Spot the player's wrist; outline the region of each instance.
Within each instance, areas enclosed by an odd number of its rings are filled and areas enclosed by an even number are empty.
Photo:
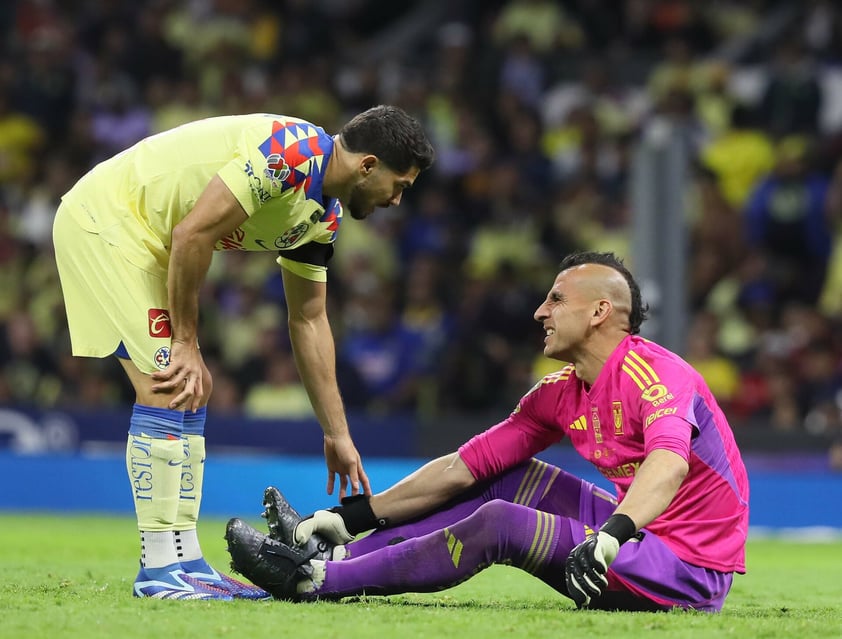
[[[374,513],[369,502],[370,496],[361,494],[343,498],[340,506],[329,509],[340,515],[348,532],[353,535],[372,529],[385,527],[388,523],[387,518],[378,518]]]
[[[347,428],[343,430],[339,428],[328,430],[323,430],[323,438],[326,443],[334,444],[348,440],[348,441],[352,440],[350,432]]]
[[[618,514],[616,513],[609,517],[606,521],[599,529],[599,532],[608,534],[615,538],[618,542],[621,545],[630,539],[637,531],[634,521],[628,516],[624,514]]]

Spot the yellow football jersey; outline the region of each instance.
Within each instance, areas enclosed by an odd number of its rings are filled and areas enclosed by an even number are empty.
[[[125,258],[136,266],[160,277],[167,272],[172,229],[188,214],[211,179],[217,174],[232,192],[250,218],[245,223],[215,245],[217,250],[248,250],[281,251],[278,263],[302,276],[317,281],[326,281],[325,264],[304,264],[282,253],[310,243],[332,244],[342,219],[342,207],[338,200],[322,198],[322,181],[335,141],[321,128],[297,118],[271,114],[251,114],[210,118],[190,123],[145,139],[93,168],[63,197],[78,224],[118,248]]]

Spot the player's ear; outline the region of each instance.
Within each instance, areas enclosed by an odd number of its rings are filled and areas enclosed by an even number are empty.
[[[601,299],[596,302],[593,309],[592,322],[594,326],[601,324],[610,316],[613,306],[609,299]]]
[[[374,155],[368,154],[363,157],[360,162],[360,172],[363,177],[369,177],[375,169],[379,162],[378,158]]]

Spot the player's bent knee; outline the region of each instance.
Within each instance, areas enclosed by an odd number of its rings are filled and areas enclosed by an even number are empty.
[[[501,499],[494,499],[479,506],[470,516],[473,525],[481,528],[488,527],[496,529],[502,528],[510,519],[513,509],[519,509],[524,507]]]
[[[213,377],[207,367],[204,367],[202,378],[202,384],[203,390],[200,405],[205,407],[208,403],[213,391]]]
[[[141,372],[131,360],[118,358],[118,359],[134,389],[136,397],[136,403],[146,406],[158,408],[168,408],[172,399],[177,393],[173,392],[169,393],[158,393],[151,391],[154,381],[149,374]]]

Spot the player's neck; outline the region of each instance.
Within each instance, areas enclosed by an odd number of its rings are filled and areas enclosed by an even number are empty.
[[[596,380],[608,360],[622,341],[622,337],[614,336],[610,338],[606,338],[595,340],[579,353],[574,362],[577,377],[590,387]]]
[[[592,356],[585,357],[574,363],[576,375],[589,388],[592,386],[602,369],[604,362]]]
[[[322,187],[323,197],[336,198],[343,202],[350,195],[353,185],[353,170],[354,166],[352,154],[343,146],[340,138],[337,134],[334,138],[333,150],[328,159],[328,164],[324,176]]]

